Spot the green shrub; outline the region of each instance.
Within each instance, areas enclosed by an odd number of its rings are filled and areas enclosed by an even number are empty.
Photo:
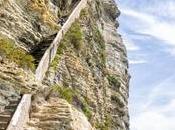
[[[104,120],[104,123],[98,123],[100,122],[96,123],[95,127],[98,129],[103,130],[110,130],[112,126],[112,117],[109,115],[111,114],[107,115],[106,116]]]
[[[90,107],[87,102],[85,98],[81,98],[79,94],[74,90],[72,88],[60,86],[58,85],[54,85],[52,88],[53,91],[58,93],[60,98],[62,98],[66,100],[71,104],[73,104],[73,102],[79,102],[81,104],[81,108],[86,117],[90,120],[92,116],[92,111],[91,113]],[[76,97],[76,101],[74,100]]]
[[[60,60],[63,53],[66,49],[67,44],[67,40],[64,38],[60,43],[59,47],[58,47],[56,55],[53,61],[51,62],[50,67],[51,67],[55,70],[56,70]]]
[[[92,113],[88,104],[87,103],[83,103],[83,105],[82,110],[86,117],[90,120],[92,116]]]
[[[100,9],[101,5],[100,1],[97,0],[95,6],[98,18],[100,18],[102,14],[102,10],[101,7]]]
[[[101,53],[100,58],[103,66],[105,66],[106,62],[106,53],[104,49]]]
[[[62,98],[66,100],[70,103],[72,103],[74,95],[75,95],[75,93],[71,88],[67,87],[59,86],[60,85],[55,85],[53,88],[53,90],[59,94],[60,98]]]
[[[98,46],[98,54],[96,59],[100,58],[98,62],[97,60],[96,63],[98,63],[98,67],[102,69],[103,68],[106,66],[106,53],[105,42],[103,37],[101,33],[97,27],[93,25],[92,28],[93,38],[95,42]]]
[[[82,33],[80,24],[78,20],[74,22],[69,30],[66,35],[66,37],[70,42],[71,43],[72,43],[76,50],[77,48],[77,50],[81,49],[83,41],[83,34]]]
[[[100,45],[101,49],[105,49],[105,42],[103,37],[101,33],[97,27],[96,26],[93,30],[94,41],[98,43]]]
[[[80,13],[80,19],[82,19],[88,16],[88,12],[87,9],[82,9]]]
[[[120,87],[120,83],[118,78],[117,77],[113,75],[109,75],[107,78],[109,82],[109,84],[116,87]]]
[[[84,34],[82,34],[80,25],[78,21],[77,21],[73,23],[69,30],[65,35],[63,39],[61,41],[59,46],[57,50],[57,53],[55,57],[50,66],[53,67],[54,70],[56,70],[60,60],[61,56],[65,50],[69,47],[70,44],[73,44],[74,48],[78,50],[80,50],[82,45],[83,36],[82,35]]]
[[[18,64],[23,68],[29,68],[34,71],[35,70],[35,66],[34,61],[35,61],[33,57],[34,56],[32,56],[28,54],[24,54],[24,57],[23,55],[22,60],[20,60]],[[20,57],[19,59],[21,59]]]
[[[111,101],[114,102],[120,106],[120,108],[124,107],[124,105],[122,101],[120,100],[119,95],[112,95],[111,97]]]
[[[110,130],[110,129],[112,125],[112,117],[109,115],[111,114],[107,115],[106,114],[104,126],[102,130]]]
[[[0,37],[0,55],[18,64],[20,67],[29,69],[34,70],[35,68],[34,62],[34,58],[25,51],[15,45],[15,42],[9,39],[4,37]]]

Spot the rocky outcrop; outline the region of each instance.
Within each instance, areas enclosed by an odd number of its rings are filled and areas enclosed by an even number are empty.
[[[4,107],[7,106],[11,98],[20,96],[20,94],[29,93],[33,94],[30,118],[24,129],[29,130],[114,130],[129,130],[128,101],[128,95],[129,80],[127,56],[125,47],[123,44],[121,36],[116,32],[119,25],[116,19],[120,13],[116,5],[114,0],[93,0],[88,2],[86,8],[81,11],[80,16],[72,25],[64,36],[59,45],[55,58],[51,63],[42,84],[37,82],[32,71],[28,69],[27,70],[24,64],[22,69],[19,64],[21,59],[17,56],[10,58],[11,51],[0,48],[0,108],[3,113]],[[20,50],[21,48],[27,52],[36,52],[35,54],[39,55],[38,51],[42,50],[40,45],[43,43],[48,45],[43,45],[46,49],[49,45],[48,41],[51,41],[50,37],[56,35],[56,33],[60,28],[57,20],[62,17],[66,19],[77,4],[78,0],[29,0],[25,1],[19,0],[0,0],[0,42],[2,42],[1,37],[7,37],[13,41],[9,45],[14,44],[18,46],[13,47],[9,46],[13,49],[19,50],[20,56],[24,56],[27,54]],[[31,57],[27,55],[27,60],[34,61]],[[4,52],[9,55],[9,57],[2,55]]]
[[[67,20],[61,28],[53,41],[54,42],[51,42],[50,46],[46,49],[44,54],[39,62],[38,67],[36,69],[36,79],[40,81],[42,81],[45,76],[45,74],[48,69],[50,64],[53,60],[55,58],[60,41],[62,40],[64,36],[67,32],[71,26],[73,22],[75,22],[78,17],[79,19],[80,13],[84,8],[85,8],[87,4],[87,0],[81,0],[77,5],[69,16]],[[42,55],[42,51],[40,51],[41,53]]]
[[[83,114],[78,111],[73,107],[66,101],[62,99],[52,98],[46,102],[39,105],[38,104],[33,107],[36,109],[32,110],[31,117],[31,119],[25,129],[28,130],[69,130],[93,130],[90,124],[87,119]]]
[[[32,92],[36,91],[36,90],[40,88],[36,88],[37,84],[35,83],[34,76],[31,71],[25,71],[21,68],[20,68],[14,63],[9,61],[5,61],[2,63],[1,61],[0,68],[0,112],[1,112],[5,111],[2,109],[7,105],[9,104],[10,100],[21,97],[20,96],[20,94]]]
[[[18,0],[1,0],[0,3],[0,34],[7,36],[15,41],[17,45],[29,51],[33,48],[41,41],[46,37],[51,35],[57,32],[60,27],[57,23],[59,21],[59,17],[66,16],[70,13],[72,7],[77,1],[78,0],[71,1],[73,0],[64,1],[66,0],[58,0],[60,1],[52,0],[24,0],[26,1]]]
[[[97,129],[122,130],[129,130],[129,121],[127,103],[128,105],[128,83],[129,81],[128,66],[126,54],[126,50],[123,44],[121,36],[117,32],[118,23],[114,20],[120,13],[115,4],[113,0],[107,0],[101,1],[95,0],[97,1],[92,1],[82,13],[80,18],[72,27],[63,41],[64,45],[60,44],[60,48],[64,48],[64,50],[60,49],[56,59],[53,63],[56,63],[56,66],[51,66],[47,74],[47,78],[45,79],[45,83],[51,86],[56,84],[61,86],[66,89],[68,88],[74,91],[73,100],[71,104],[75,106],[83,112],[87,116],[93,127]],[[82,32],[82,40],[80,43],[76,44],[72,41],[70,37],[74,35],[75,28],[76,30]],[[78,30],[77,24],[78,23],[81,29]]]

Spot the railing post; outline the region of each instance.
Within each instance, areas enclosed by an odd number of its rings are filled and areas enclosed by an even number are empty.
[[[66,32],[68,31],[72,24],[80,15],[81,10],[85,8],[87,4],[87,1],[89,0],[81,0],[77,6],[75,8],[65,23],[62,27],[60,31],[58,33],[56,37],[53,41],[48,49],[47,49],[42,58],[41,61],[40,61],[35,73],[36,80],[40,81],[40,83],[43,79],[49,67],[50,63],[55,58],[58,46],[59,46],[59,44],[63,37]]]

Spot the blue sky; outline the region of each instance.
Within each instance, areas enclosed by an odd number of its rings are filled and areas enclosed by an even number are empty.
[[[130,102],[129,106],[131,119],[130,118],[131,126],[131,130],[175,130],[175,64],[175,0],[118,0],[117,3],[121,11],[121,15],[119,19],[120,24],[119,31],[123,36],[123,40],[127,48],[130,65],[130,73],[132,77],[130,85]]]

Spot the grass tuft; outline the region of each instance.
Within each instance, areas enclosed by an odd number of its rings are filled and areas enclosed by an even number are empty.
[[[20,48],[16,46],[14,41],[8,38],[2,37],[0,37],[0,56],[1,56],[10,60],[18,64],[20,68],[21,67],[25,69],[29,69],[34,70],[35,68],[34,60],[33,56],[32,56],[25,51]]]
[[[53,90],[59,94],[60,98],[62,98],[66,100],[70,103],[72,103],[74,95],[75,95],[74,91],[70,88],[69,87],[65,87],[57,85],[56,84],[53,88]]]
[[[82,46],[83,42],[83,34],[82,33],[80,24],[78,20],[74,22],[71,27],[69,31],[67,32],[66,37],[70,42],[71,43],[72,43],[75,49],[80,50]]]
[[[111,86],[120,87],[120,83],[118,78],[117,77],[113,75],[109,75],[107,78],[109,82],[109,83]]]

